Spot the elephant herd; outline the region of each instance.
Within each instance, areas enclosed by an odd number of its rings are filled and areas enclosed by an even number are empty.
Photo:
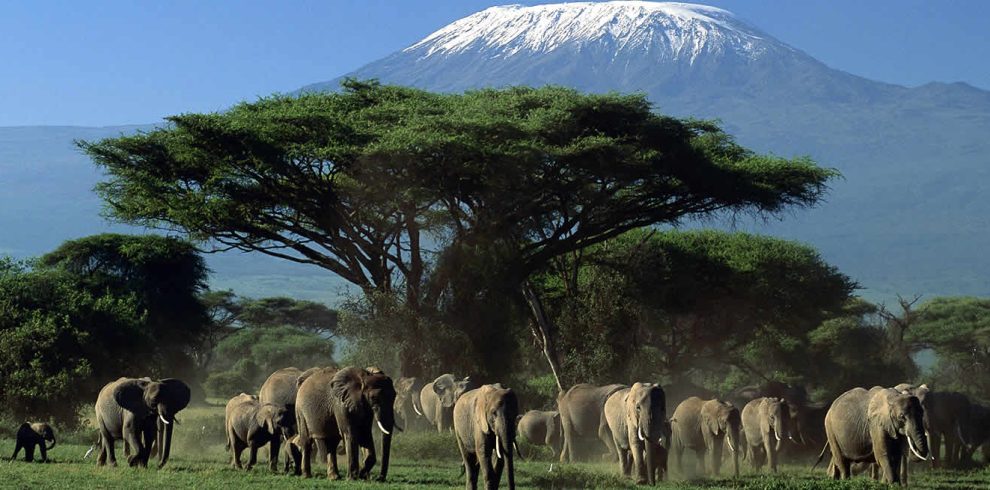
[[[669,456],[681,474],[718,474],[728,458],[737,477],[741,458],[757,471],[766,466],[775,473],[782,455],[822,446],[816,466],[828,455],[827,475],[836,479],[848,479],[854,471],[870,470],[873,478],[906,485],[911,460],[929,461],[932,466],[954,467],[970,461],[978,448],[990,459],[990,410],[959,393],[936,391],[923,384],[850,389],[829,404],[814,405],[802,388],[773,382],[738,389],[721,398],[699,388],[673,387],[674,400],[655,382],[604,385],[578,384],[557,395],[557,411],[532,410],[521,414],[516,393],[498,383],[477,386],[470,378],[444,374],[431,381],[405,377],[394,381],[377,367],[314,367],[305,371],[292,367],[272,372],[256,395],[242,393],[230,399],[225,407],[225,433],[233,467],[251,469],[257,462],[257,451],[267,445],[269,470],[277,472],[281,449],[285,457],[282,471],[311,477],[314,457],[326,462],[328,479],[341,479],[337,456],[345,455],[348,479],[369,479],[378,460],[374,431],[380,431],[381,462],[376,480],[387,478],[393,433],[405,429],[452,431],[462,458],[467,487],[476,489],[481,476],[486,488],[496,488],[506,472],[509,488],[515,487],[514,453],[521,457],[516,434],[534,445],[545,445],[561,463],[604,458],[617,462],[622,475],[650,485],[667,477]],[[98,465],[116,465],[114,441],[122,439],[125,457],[131,466],[147,466],[152,455],[157,453],[160,467],[168,461],[176,415],[190,403],[190,388],[178,379],[122,378],[103,386],[94,405],[99,438],[87,455],[99,447]],[[19,428],[14,458],[22,448],[29,462],[39,446],[43,461],[55,443],[54,431],[46,424],[24,424]],[[684,452],[693,452],[696,468],[686,468]],[[244,449],[250,450],[246,467],[241,462]]]

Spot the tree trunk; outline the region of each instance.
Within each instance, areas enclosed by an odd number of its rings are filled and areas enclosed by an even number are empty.
[[[543,353],[547,360],[560,392],[565,391],[561,379],[561,370],[557,355],[556,347],[553,335],[553,327],[545,312],[541,299],[531,284],[528,281],[523,283],[522,290],[523,295],[531,309],[533,316],[533,321],[530,322],[533,335],[542,347]]]

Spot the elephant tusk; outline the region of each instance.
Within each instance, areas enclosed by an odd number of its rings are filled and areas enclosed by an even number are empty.
[[[730,451],[735,452],[735,449],[731,441],[731,438],[728,438],[727,436],[726,441],[727,443],[730,450]]]
[[[159,417],[162,422],[167,425],[171,423],[165,419],[160,413],[159,416]]]
[[[500,449],[500,440],[498,436],[496,435],[495,441],[495,445],[496,455],[498,459],[502,459],[502,455]]]
[[[423,416],[423,414],[418,408],[415,402],[412,402],[411,404],[413,408],[415,413],[420,416]]]
[[[777,432],[775,430],[774,433],[775,437],[778,442],[781,442],[781,438]]]
[[[646,440],[644,436],[643,437],[642,428],[640,427],[638,427],[637,432],[638,437],[640,441],[644,441]]]
[[[379,421],[377,421],[378,426],[381,431],[386,435],[391,435],[389,431],[385,429],[381,422]]]
[[[920,460],[924,461],[928,459],[929,458],[922,457],[916,449],[912,441],[911,437],[907,437],[909,447],[913,454]]]

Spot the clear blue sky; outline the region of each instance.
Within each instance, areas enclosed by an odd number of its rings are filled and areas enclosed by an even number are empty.
[[[106,125],[155,122],[163,116],[181,112],[218,110],[236,102],[331,79],[402,48],[454,20],[502,2],[467,0],[210,1],[200,0],[138,1],[131,0],[0,0],[0,126],[45,124]],[[873,79],[912,86],[931,81],[962,81],[990,90],[990,0],[711,0],[705,3],[725,8],[776,37],[837,68]]]

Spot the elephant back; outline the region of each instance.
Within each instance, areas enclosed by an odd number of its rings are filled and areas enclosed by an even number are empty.
[[[271,403],[283,407],[288,407],[294,405],[296,394],[298,390],[297,380],[303,371],[294,367],[288,367],[273,372],[265,381],[259,391],[259,400],[264,403]]]

